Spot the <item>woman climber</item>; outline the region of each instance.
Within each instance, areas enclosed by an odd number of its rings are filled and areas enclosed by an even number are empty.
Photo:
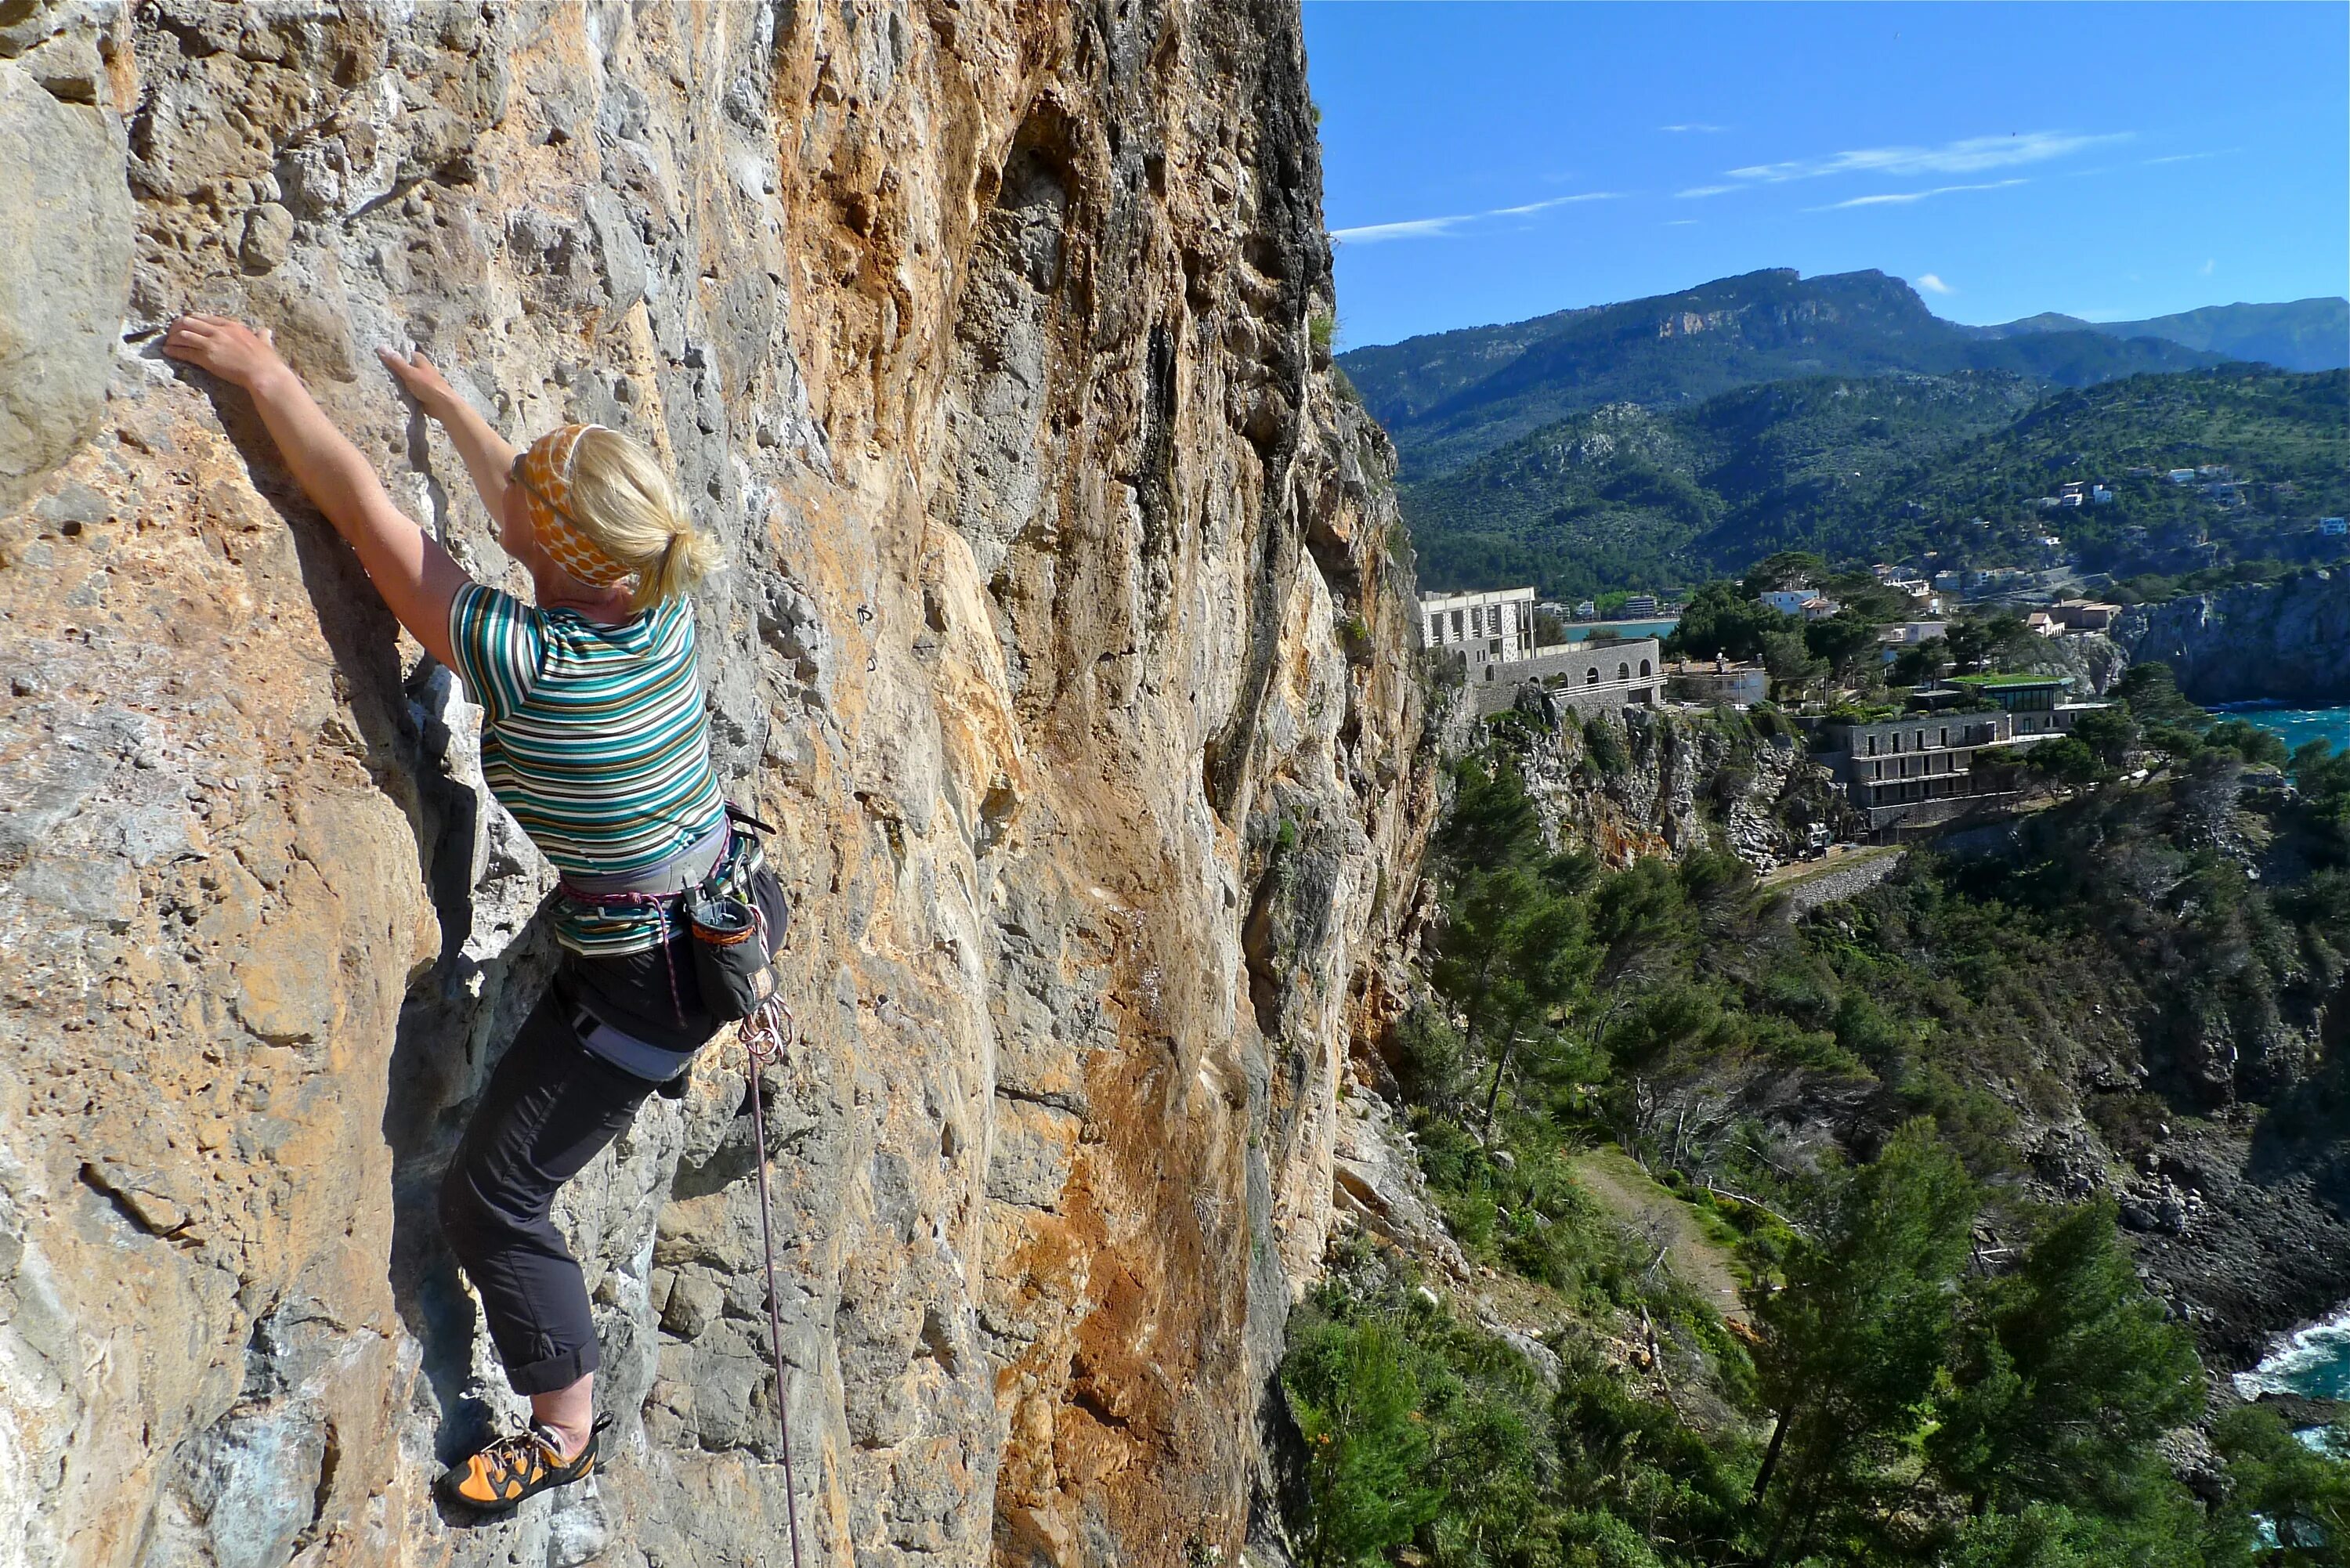
[[[532,576],[536,606],[476,581],[392,504],[368,461],[330,421],[264,334],[225,317],[191,314],[171,327],[162,350],[247,390],[296,479],[357,554],[394,615],[431,655],[456,672],[484,713],[480,756],[487,786],[562,875],[552,913],[563,958],[554,982],[493,1072],[449,1167],[439,1198],[443,1232],[473,1282],[511,1386],[532,1405],[532,1423],[462,1458],[435,1488],[444,1501],[492,1511],[591,1473],[604,1420],[593,1413],[598,1348],[583,1275],[549,1214],[556,1191],[627,1127],[648,1095],[679,1078],[723,1019],[706,1008],[681,900],[716,885],[750,896],[762,929],[782,929],[781,893],[750,840],[735,836],[712,763],[688,589],[716,564],[716,546],[687,519],[664,469],[629,437],[597,425],[565,424],[517,454],[423,358],[378,353],[421,410],[443,426],[500,529],[500,544]]]

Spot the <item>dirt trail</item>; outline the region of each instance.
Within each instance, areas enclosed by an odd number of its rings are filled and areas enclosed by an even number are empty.
[[[1748,1314],[1723,1250],[1705,1237],[1690,1210],[1617,1148],[1607,1147],[1576,1156],[1571,1163],[1576,1178],[1612,1213],[1654,1246],[1666,1247],[1668,1262],[1676,1275],[1707,1299],[1726,1322],[1748,1323]]]

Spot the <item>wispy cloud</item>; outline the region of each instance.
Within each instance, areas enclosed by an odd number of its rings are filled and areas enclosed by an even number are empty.
[[[1331,231],[1330,237],[1336,242],[1357,244],[1370,244],[1399,239],[1435,237],[1449,233],[1459,225],[1473,221],[1476,214],[1461,214],[1359,226]]]
[[[1668,133],[1700,133],[1708,134],[1722,132],[1729,128],[1720,125],[1698,122],[1662,125],[1659,130]]]
[[[2050,130],[1964,139],[1937,147],[1894,146],[1846,151],[1824,157],[1748,166],[1726,171],[1729,179],[1757,183],[1776,183],[1856,173],[1911,176],[1922,174],[1965,174],[2047,161],[2128,140],[2129,132],[2093,135]]]
[[[2151,166],[2211,159],[2239,149],[2227,149],[2152,157],[2142,160],[2141,163],[2146,166]]]
[[[1404,239],[1435,238],[1453,234],[1466,226],[1494,219],[1527,217],[1554,208],[1583,202],[1620,199],[1625,193],[1614,192],[1589,192],[1478,212],[1352,227],[1329,232],[1332,240],[1357,245]]]
[[[1513,216],[1526,215],[1563,205],[1591,202],[1621,199],[1625,193],[1614,192],[1582,192],[1525,204],[1495,209],[1480,216]]]
[[[1711,185],[1695,187],[1679,191],[1676,194],[1679,199],[1704,198],[1730,192],[1739,187],[1725,185]]]
[[[2200,269],[2201,275],[2210,276],[2214,273],[2216,265],[2216,258],[2208,258]]]
[[[1667,220],[1664,226],[1685,226],[1697,224],[1700,220],[1690,219]]]
[[[2028,179],[2018,177],[1995,182],[1953,184],[1913,192],[1879,193],[1858,197],[1804,210],[1808,212],[1826,212],[1880,205],[1912,203],[1948,193],[2003,189],[2028,183]]]
[[[1936,275],[1929,273],[1919,275],[1915,281],[1919,289],[1939,296],[1948,296],[1957,292]]]

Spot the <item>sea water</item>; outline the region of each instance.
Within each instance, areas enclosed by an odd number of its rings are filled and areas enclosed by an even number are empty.
[[[2225,717],[2242,720],[2280,735],[2290,752],[2312,741],[2324,741],[2336,754],[2350,749],[2350,706],[2299,709],[2253,705],[2219,709]]]
[[[2234,1374],[2233,1381],[2239,1395],[2250,1401],[2265,1393],[2282,1393],[2311,1397],[2350,1401],[2350,1304],[2331,1318],[2298,1331],[2250,1371]],[[2323,1452],[2342,1448],[2341,1427],[2329,1431],[2323,1428],[2305,1428],[2296,1434],[2305,1445]]]
[[[1604,628],[1624,641],[1651,638],[1661,639],[1669,635],[1679,623],[1678,618],[1639,621],[1620,621],[1569,624],[1563,629],[1566,644],[1579,644],[1588,639],[1595,631]]]
[[[2297,1332],[2250,1371],[2235,1374],[2234,1381],[2240,1393],[2249,1399],[2264,1393],[2290,1393],[2310,1397],[2350,1400],[2350,1304],[2332,1317]]]

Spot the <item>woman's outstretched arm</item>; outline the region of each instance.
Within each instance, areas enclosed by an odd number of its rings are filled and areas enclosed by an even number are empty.
[[[516,452],[484,416],[456,392],[420,350],[406,358],[390,349],[378,348],[379,357],[427,416],[439,421],[458,451],[479,493],[494,522],[503,519],[510,473]]]
[[[267,337],[227,317],[191,315],[174,321],[164,340],[163,352],[247,389],[290,470],[309,497],[359,554],[362,566],[397,618],[437,660],[451,665],[450,609],[457,590],[471,580],[438,542],[430,538],[391,503],[372,466],[318,407],[297,375],[280,358]]]

